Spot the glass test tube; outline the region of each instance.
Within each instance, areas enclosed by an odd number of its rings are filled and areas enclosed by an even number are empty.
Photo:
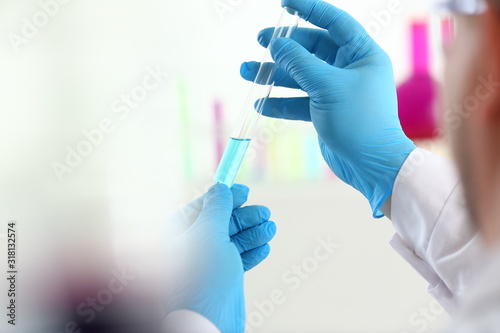
[[[263,111],[264,105],[269,97],[275,82],[273,76],[275,69],[269,47],[268,47],[255,80],[250,91],[234,131],[231,136],[227,146],[218,167],[214,180],[215,183],[223,183],[230,187],[233,185],[235,179],[251,141],[255,126]],[[298,26],[300,19],[299,13],[292,9],[285,7],[278,24],[276,26],[271,40],[278,38],[290,37]]]

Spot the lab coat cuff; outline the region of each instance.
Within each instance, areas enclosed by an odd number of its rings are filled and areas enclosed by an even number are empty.
[[[441,157],[417,147],[410,155],[401,169],[396,179],[391,200],[391,219],[396,231],[410,248],[421,258],[426,258],[429,241],[444,207],[459,182],[459,176],[451,162]]]
[[[415,254],[398,234],[395,234],[390,243],[394,250],[418,272],[429,284],[428,291],[430,295],[434,297],[437,301],[449,315],[453,317],[457,315],[458,310],[457,301],[453,294],[442,280],[430,265]]]

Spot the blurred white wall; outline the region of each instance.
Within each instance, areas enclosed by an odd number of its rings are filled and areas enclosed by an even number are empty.
[[[259,0],[221,1],[231,7],[221,17],[212,0],[106,0],[72,0],[52,11],[54,15],[38,28],[15,49],[12,34],[22,35],[22,28],[42,10],[39,1],[2,0],[0,6],[0,152],[2,159],[0,175],[1,221],[24,218],[26,210],[33,211],[25,226],[44,222],[32,217],[59,202],[71,202],[78,207],[78,201],[96,197],[106,203],[106,220],[115,230],[130,235],[163,222],[171,211],[203,191],[210,183],[215,161],[213,148],[212,107],[214,99],[223,99],[227,118],[225,130],[228,135],[250,86],[239,77],[239,67],[243,61],[260,60],[263,52],[256,40],[259,29],[274,25],[281,10],[278,1]],[[392,231],[389,220],[373,221],[367,203],[355,191],[335,179],[312,183],[279,181],[251,182],[252,202],[270,206],[279,230],[270,259],[247,276],[248,313],[253,315],[254,332],[429,332],[447,318],[444,314],[432,315],[423,321],[421,311],[433,307],[431,298],[426,295],[426,284],[388,246]],[[381,24],[373,14],[388,7],[390,0],[339,0],[332,3],[350,12],[364,24],[378,22],[381,31],[374,36],[393,58],[396,79],[399,83],[409,75],[407,25],[410,19],[427,15],[428,1],[400,0],[401,13]],[[342,245],[294,291],[283,280],[283,274],[310,256],[318,243],[317,238],[329,236]],[[53,169],[53,161],[63,162],[67,156],[67,145],[74,148],[87,137],[81,132],[98,129],[105,120],[111,120],[113,128],[81,163],[59,181]],[[123,95],[131,94],[151,71],[165,73],[156,87],[130,112],[115,112]],[[287,300],[268,315],[255,304],[265,301],[274,289],[283,291]],[[311,126],[300,124],[289,127],[314,137]],[[187,116],[179,111],[183,108],[191,110]],[[187,176],[186,163],[193,170]],[[98,220],[87,227],[99,227]],[[186,137],[190,139],[187,147],[183,142]],[[259,324],[259,310],[264,320]]]

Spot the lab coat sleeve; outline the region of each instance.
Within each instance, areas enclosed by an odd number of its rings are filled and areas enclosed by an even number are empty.
[[[210,321],[206,318],[199,314],[195,312],[186,310],[180,310],[171,313],[166,318],[163,326],[166,333],[220,333],[217,327]]]
[[[457,171],[451,162],[424,150],[417,148],[409,157],[403,166],[396,180],[392,197],[391,218],[397,233],[391,241],[393,248],[429,282],[429,291],[450,315],[455,316],[464,293],[472,283],[472,266],[481,251],[481,243],[467,210],[462,188]]]

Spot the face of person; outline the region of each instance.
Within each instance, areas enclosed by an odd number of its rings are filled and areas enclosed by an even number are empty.
[[[444,122],[451,141],[453,151],[464,186],[468,205],[472,218],[483,235],[491,238],[491,214],[486,214],[492,204],[494,188],[495,164],[492,155],[500,155],[497,138],[492,135],[495,131],[494,126],[488,119],[492,113],[498,113],[498,96],[500,92],[499,78],[497,74],[497,69],[499,60],[496,48],[491,45],[492,36],[498,35],[492,22],[494,16],[489,13],[478,15],[456,15],[455,19],[456,29],[456,35],[453,44],[447,52],[447,62],[445,78],[445,108]]]

